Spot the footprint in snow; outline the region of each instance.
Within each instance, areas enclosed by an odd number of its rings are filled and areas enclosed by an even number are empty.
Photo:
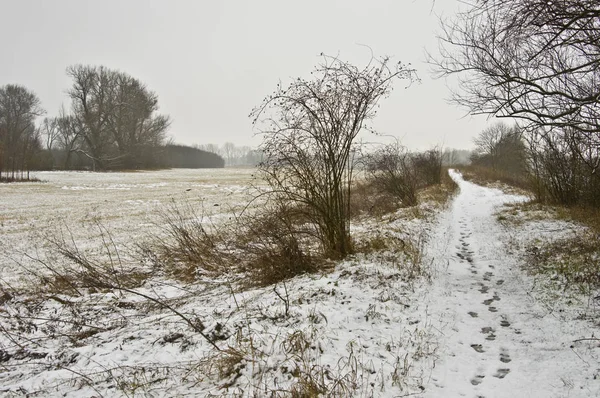
[[[484,294],[487,294],[489,290],[489,287],[485,285],[482,285],[481,289],[479,289],[480,292]]]
[[[501,368],[497,370],[496,374],[494,374],[494,377],[501,379],[505,378],[506,376],[510,371],[510,369],[506,368]]]
[[[491,312],[498,312],[498,309],[496,307],[492,306],[488,307],[488,310]]]
[[[479,315],[475,312],[470,311],[470,312],[467,313],[472,317],[475,318],[479,317],[477,316]]]
[[[487,334],[486,339],[486,340],[491,341],[495,340],[496,336],[494,333],[496,331],[491,327],[484,327],[481,329],[481,333],[486,334]]]
[[[504,363],[507,363],[511,362],[511,359],[508,353],[507,353],[505,349],[501,349],[500,357],[500,361]]]
[[[501,326],[504,327],[509,327],[511,325],[509,321],[503,316],[503,318],[500,323]]]
[[[470,380],[472,381],[470,381],[472,385],[477,385],[481,384],[485,376],[483,375],[476,375],[475,377]]]
[[[493,276],[493,273],[489,272],[486,272],[483,277],[484,280],[486,281],[490,281],[492,276]]]
[[[482,345],[480,344],[471,344],[471,348],[473,348],[476,352],[481,353],[485,352]]]
[[[483,304],[487,306],[491,305],[491,304],[494,300],[492,297],[491,299],[487,299],[483,301]]]
[[[500,286],[501,285],[504,283],[504,280],[498,280],[496,283],[496,285]]]

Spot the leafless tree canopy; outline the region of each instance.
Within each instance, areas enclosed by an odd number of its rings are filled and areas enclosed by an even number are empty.
[[[67,73],[73,80],[73,84],[68,93],[72,101],[72,115],[62,115],[60,122],[62,136],[69,151],[80,151],[91,159],[96,167],[103,169],[116,162],[121,167],[136,167],[146,155],[144,151],[163,144],[166,131],[170,124],[169,117],[155,114],[158,109],[158,96],[138,80],[122,72],[111,70],[102,66],[98,67],[79,65],[67,68]]]
[[[39,132],[35,125],[35,119],[44,113],[37,95],[22,86],[16,85],[8,85],[0,87],[0,178],[5,177],[8,172],[11,178],[16,178],[18,172],[28,171],[34,155],[41,147]]]
[[[527,170],[526,159],[527,158],[525,144],[521,130],[517,126],[512,126],[502,123],[498,123],[483,130],[474,140],[475,146],[475,150],[471,158],[472,164],[488,167],[496,171],[515,176],[523,175]]]
[[[439,75],[458,74],[460,79],[460,90],[454,93],[453,100],[467,107],[474,114],[492,114],[497,116],[518,118],[529,128],[568,128],[575,131],[592,145],[600,146],[600,3],[596,0],[477,0],[455,19],[442,22],[440,57],[429,59]]]
[[[306,209],[306,215],[317,226],[324,252],[331,256],[344,256],[351,252],[349,229],[349,206],[350,186],[353,178],[352,159],[355,149],[355,140],[360,131],[365,128],[365,122],[375,116],[379,101],[390,93],[394,79],[413,79],[414,71],[399,63],[393,64],[389,58],[374,59],[362,69],[336,58],[324,55],[321,62],[312,73],[312,79],[297,78],[286,89],[279,84],[273,94],[269,95],[250,115],[254,123],[258,123],[263,139],[261,149],[265,158],[259,168],[275,193],[280,199],[293,202]]]

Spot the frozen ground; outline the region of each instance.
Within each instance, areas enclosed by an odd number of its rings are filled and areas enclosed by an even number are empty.
[[[218,351],[174,314],[132,293],[98,292],[81,297],[57,295],[41,301],[22,296],[0,298],[0,326],[13,333],[0,333],[0,393],[9,396],[287,396],[286,391],[303,391],[310,396],[319,389],[323,396],[395,397],[410,396],[439,397],[600,397],[600,352],[595,301],[546,301],[531,277],[522,272],[518,243],[576,227],[553,221],[538,221],[508,230],[497,223],[494,213],[504,204],[525,199],[493,189],[478,187],[453,174],[461,189],[449,208],[441,210],[424,203],[419,213],[406,210],[380,220],[365,220],[352,228],[355,233],[364,237],[375,234],[400,241],[425,242],[425,255],[419,277],[411,279],[412,260],[392,251],[354,258],[321,275],[303,276],[273,287],[233,293],[227,278],[186,286],[159,276],[138,289],[140,293],[163,300],[197,324],[222,350]],[[3,234],[11,235],[11,246],[27,247],[27,227],[55,217],[37,210],[40,205],[84,222],[88,211],[99,214],[120,231],[120,238],[140,239],[143,228],[154,228],[147,218],[156,208],[142,205],[153,200],[163,203],[175,195],[187,195],[189,188],[215,193],[208,204],[224,203],[218,192],[243,192],[244,181],[211,174],[199,183],[191,171],[188,179],[164,172],[146,175],[134,184],[127,174],[106,182],[106,175],[91,176],[49,175],[50,186],[30,186],[40,194],[30,200],[24,188],[11,187],[0,192],[14,200],[1,210]],[[243,199],[231,194],[232,205]],[[250,179],[250,172],[242,172],[241,179]],[[12,272],[7,261],[2,272]],[[86,206],[69,206],[74,200]],[[29,211],[19,208],[17,198]],[[61,194],[74,191],[83,196]]]

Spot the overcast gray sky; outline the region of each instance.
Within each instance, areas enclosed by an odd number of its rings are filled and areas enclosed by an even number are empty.
[[[436,144],[460,148],[471,147],[473,136],[488,124],[486,117],[465,117],[465,110],[447,104],[448,90],[444,80],[433,80],[424,59],[425,48],[434,51],[436,47],[437,14],[453,14],[458,0],[308,0],[300,1],[268,0],[242,1],[144,0],[0,0],[2,55],[0,63],[0,84],[20,83],[38,94],[49,116],[56,115],[61,104],[69,105],[65,92],[70,84],[64,70],[71,64],[93,64],[121,70],[145,82],[159,97],[160,110],[174,119],[169,133],[177,143],[194,144],[234,142],[240,145],[257,145],[260,141],[254,134],[248,115],[252,108],[274,89],[277,82],[309,74],[323,52],[363,66],[369,61],[370,51],[358,44],[370,45],[376,55],[391,55],[395,60],[412,63],[423,81],[405,90],[402,81],[384,103],[374,126],[382,133],[399,137],[409,147],[423,149]]]

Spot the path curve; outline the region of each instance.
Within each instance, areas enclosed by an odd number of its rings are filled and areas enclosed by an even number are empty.
[[[449,209],[444,213],[427,251],[436,271],[427,306],[429,323],[439,332],[440,339],[437,360],[424,395],[428,397],[591,397],[600,396],[600,380],[594,379],[600,364],[591,362],[598,357],[598,349],[589,351],[584,355],[572,346],[577,337],[594,333],[586,322],[566,322],[539,303],[530,294],[531,280],[519,267],[518,259],[508,254],[502,240],[506,233],[496,220],[494,213],[502,204],[526,200],[521,196],[507,195],[498,190],[482,187],[463,180],[459,173],[450,170],[451,176],[459,185],[460,191]]]

